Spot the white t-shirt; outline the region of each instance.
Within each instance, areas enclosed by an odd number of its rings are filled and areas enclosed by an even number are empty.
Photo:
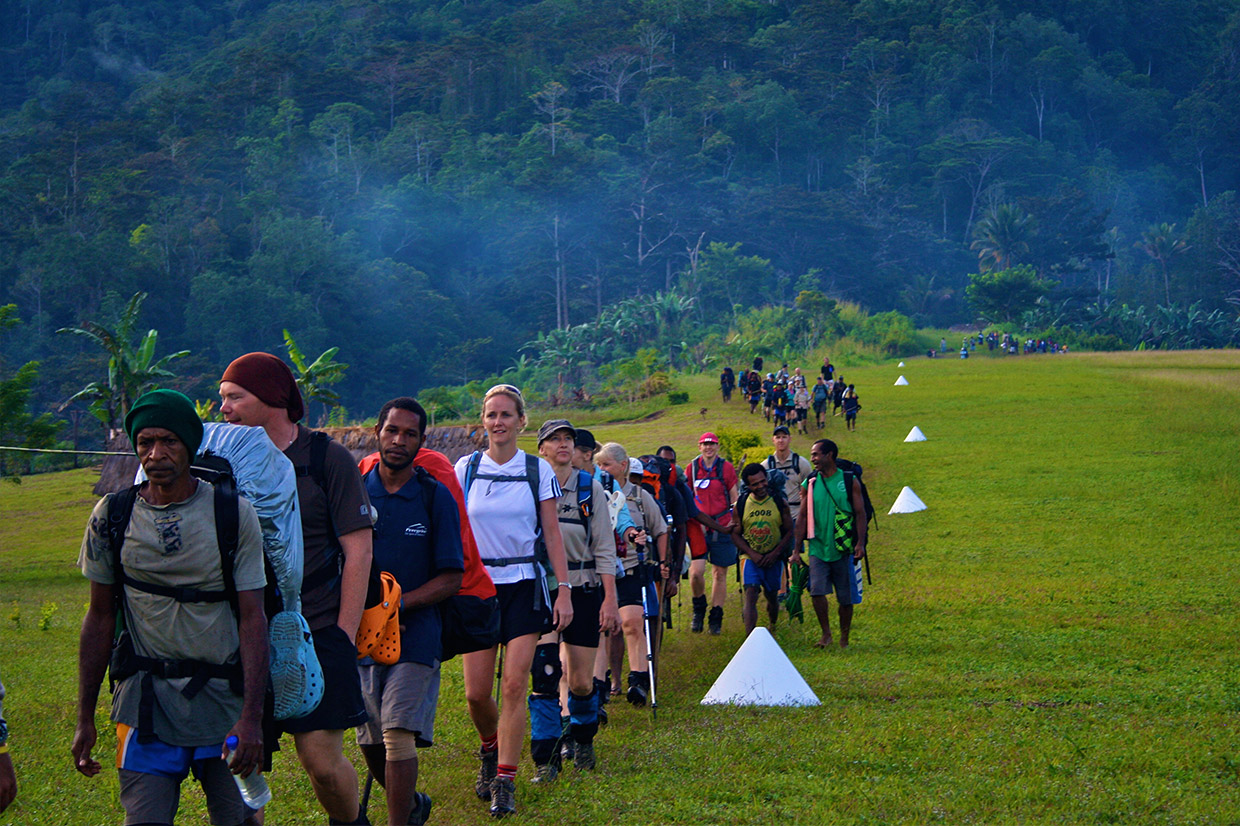
[[[503,465],[497,465],[486,453],[482,453],[477,475],[467,493],[467,509],[471,526],[484,564],[487,559],[528,557],[533,555],[538,524],[536,507],[526,476],[526,453],[519,449],[513,458]],[[509,584],[536,577],[534,565],[530,563],[502,566],[486,565],[487,571],[495,585]],[[559,500],[561,490],[552,467],[545,459],[538,457],[539,475],[539,501]],[[466,454],[455,463],[455,471],[462,488],[466,488],[466,477],[472,454]],[[488,476],[521,477],[516,481],[502,481],[482,478]]]

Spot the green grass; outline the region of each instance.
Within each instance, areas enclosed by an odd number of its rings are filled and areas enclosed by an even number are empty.
[[[880,518],[870,545],[874,579],[858,612],[850,651],[816,651],[813,627],[783,624],[776,637],[823,702],[818,708],[793,710],[701,707],[698,702],[741,642],[738,596],[730,595],[723,638],[688,635],[688,601],[673,607],[676,628],[666,642],[658,724],[645,712],[612,704],[613,722],[598,739],[599,771],[584,779],[571,770],[550,789],[530,786],[528,757],[521,771],[518,823],[1240,823],[1240,676],[1236,669],[1236,546],[1240,483],[1235,457],[1240,418],[1240,353],[1205,352],[940,359],[842,368],[862,394],[859,431],[845,434],[837,417],[826,428],[845,456],[862,462]],[[19,801],[0,821],[17,824],[120,822],[114,771],[89,781],[73,773],[68,751],[73,718],[76,631],[88,590],[73,566],[90,503],[90,474],[80,471],[29,478],[20,486],[0,485],[0,659],[20,785]],[[458,663],[447,664],[434,748],[423,753],[424,787],[435,799],[434,823],[483,823],[490,819],[471,791],[476,741],[465,715]],[[692,399],[649,420],[614,424],[591,418],[597,438],[618,440],[637,454],[671,442],[687,459],[701,430],[733,425],[769,434],[768,424],[718,400],[713,377],[681,379]],[[268,824],[322,823],[290,751],[277,756]],[[886,516],[887,507],[906,483],[930,506],[920,514]],[[186,788],[182,823],[206,823],[199,793]],[[41,608],[50,601],[58,606],[47,630],[38,630]],[[912,425],[921,426],[929,442],[902,443]],[[809,439],[795,437],[794,448],[807,456]],[[382,823],[379,795],[370,811]],[[891,386],[901,372],[911,386]]]

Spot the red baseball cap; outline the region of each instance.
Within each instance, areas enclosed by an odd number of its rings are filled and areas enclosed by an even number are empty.
[[[718,438],[714,432],[704,432],[699,439],[699,444],[709,442],[718,443]]]

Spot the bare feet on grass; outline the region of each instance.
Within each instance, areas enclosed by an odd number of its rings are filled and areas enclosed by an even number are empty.
[[[827,648],[833,645],[833,639],[829,636],[822,636],[820,640],[815,643],[815,647],[820,648]]]

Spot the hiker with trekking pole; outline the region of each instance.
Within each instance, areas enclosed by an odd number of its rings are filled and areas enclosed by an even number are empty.
[[[566,558],[558,521],[557,504],[562,492],[553,469],[547,461],[517,448],[517,437],[526,424],[525,398],[514,385],[498,384],[487,391],[482,404],[482,422],[488,437],[488,449],[461,457],[454,467],[466,497],[469,519],[485,565],[495,584],[500,610],[500,645],[462,655],[464,678],[469,713],[481,740],[479,773],[474,787],[478,797],[491,802],[490,814],[501,818],[516,811],[515,778],[525,735],[527,686],[539,637],[553,629],[562,633],[572,621],[574,613]],[[500,646],[505,650],[499,707],[491,694],[491,678]],[[547,582],[547,573],[554,574],[554,585]]]
[[[574,612],[572,622],[561,633],[553,632],[540,637],[531,671],[530,717],[531,755],[536,767],[536,782],[548,782],[556,779],[563,759],[572,759],[577,770],[595,769],[594,737],[598,730],[600,693],[592,678],[601,632],[619,632],[620,619],[615,587],[616,543],[603,487],[590,473],[572,467],[577,432],[567,420],[556,419],[545,422],[539,429],[539,454],[551,464],[562,492],[557,505],[558,519],[565,547]]]
[[[622,549],[620,562],[624,575],[616,584],[625,647],[628,653],[630,669],[626,697],[633,706],[642,707],[652,698],[653,683],[650,667],[653,657],[648,620],[652,614],[657,618],[657,606],[651,611],[651,599],[656,583],[662,583],[668,576],[667,551],[668,531],[666,522],[655,498],[639,484],[634,484],[629,478],[631,466],[625,447],[611,441],[601,447],[596,456],[597,463],[614,479],[610,496],[620,495],[639,529]]]

